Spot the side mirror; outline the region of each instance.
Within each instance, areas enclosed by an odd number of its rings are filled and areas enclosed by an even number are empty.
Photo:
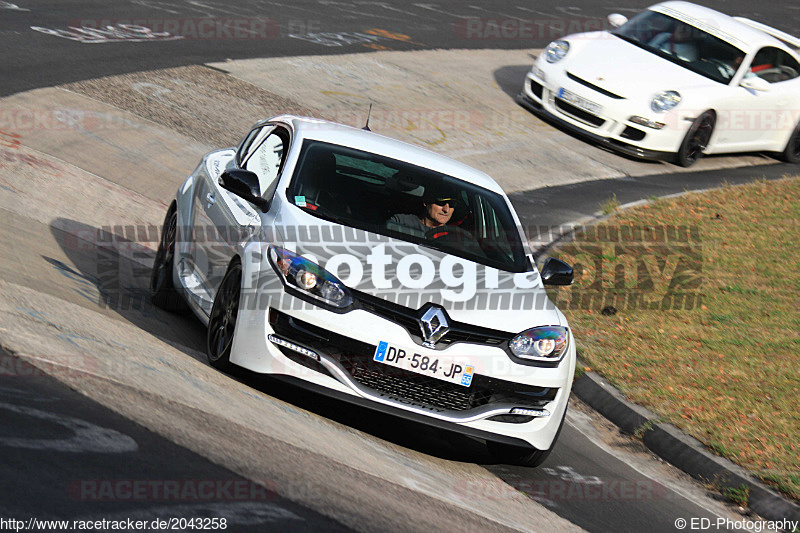
[[[607,19],[609,24],[612,28],[616,28],[621,26],[627,22],[628,18],[622,14],[614,13],[608,16]]]
[[[758,77],[750,77],[742,80],[740,84],[744,88],[762,92],[766,92],[770,90],[770,83],[762,78]]]
[[[250,171],[242,169],[232,169],[221,174],[219,181],[221,187],[246,200],[252,203],[261,209],[266,210],[270,203],[260,195],[260,186],[258,176],[254,173]]]
[[[546,259],[541,272],[542,281],[544,285],[557,286],[562,286],[571,285],[574,279],[574,274],[572,266],[556,258],[550,257]]]

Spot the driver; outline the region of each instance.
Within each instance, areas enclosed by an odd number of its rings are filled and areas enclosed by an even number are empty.
[[[423,211],[422,216],[411,214],[395,214],[385,223],[389,229],[393,229],[422,236],[431,229],[448,224],[458,203],[456,197],[443,189],[431,187],[427,187],[423,199]]]

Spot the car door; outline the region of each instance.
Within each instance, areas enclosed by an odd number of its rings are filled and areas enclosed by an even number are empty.
[[[209,314],[213,299],[231,260],[237,253],[237,245],[260,228],[261,218],[255,206],[223,188],[218,181],[223,169],[220,165],[208,173],[208,179],[202,180],[196,186],[196,204],[201,215],[196,220],[202,220],[204,239],[196,235],[198,253],[196,259],[197,267],[201,274],[207,295],[201,305]],[[265,125],[248,134],[235,159],[243,169],[254,171],[258,176],[262,196],[273,192],[286,151],[285,139],[289,136],[282,130],[273,125]]]
[[[797,98],[797,79],[800,67],[795,59],[783,50],[772,46],[765,46],[753,55],[751,60],[745,59],[742,71],[733,79],[732,96],[718,118],[718,136],[716,144],[725,151],[770,150],[782,149],[776,145],[784,143],[795,124],[793,105]],[[742,83],[754,78],[761,78],[769,83],[769,90],[763,91],[743,87]]]

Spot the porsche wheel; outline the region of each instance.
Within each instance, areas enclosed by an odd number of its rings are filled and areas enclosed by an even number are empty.
[[[788,140],[784,150],[779,157],[784,161],[795,164],[800,163],[800,123],[798,123]]]
[[[173,281],[173,268],[177,227],[177,211],[171,208],[166,215],[158,248],[152,271],[150,284],[151,300],[154,305],[162,309],[173,312],[184,311],[188,308],[181,294],[175,289]]]
[[[715,125],[715,114],[711,111],[706,111],[697,118],[690,127],[676,155],[676,161],[680,166],[687,167],[691,166],[701,158],[711,138]]]
[[[221,284],[214,301],[208,325],[207,338],[207,356],[211,366],[223,370],[230,368],[230,356],[238,313],[241,288],[242,270],[240,263],[235,262],[229,268]]]

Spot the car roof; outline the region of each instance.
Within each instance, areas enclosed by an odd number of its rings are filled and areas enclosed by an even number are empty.
[[[784,43],[762,31],[738,21],[733,17],[710,8],[684,1],[668,1],[650,7],[651,10],[666,14],[699,28],[732,44],[746,52],[769,45],[784,49],[789,49]]]
[[[411,144],[366,130],[320,119],[290,115],[282,115],[259,122],[259,125],[268,123],[281,122],[291,129],[296,140],[312,139],[348,147],[381,155],[433,170],[468,182],[498,193],[503,194],[503,190],[495,180],[485,173],[458,161]]]

